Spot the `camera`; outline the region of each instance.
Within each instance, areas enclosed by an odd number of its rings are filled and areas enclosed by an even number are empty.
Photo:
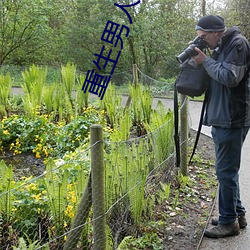
[[[198,49],[202,50],[206,48],[207,48],[207,44],[201,37],[197,36],[183,52],[176,57],[179,63],[182,63],[189,58],[199,54],[195,51],[195,47],[200,48]]]

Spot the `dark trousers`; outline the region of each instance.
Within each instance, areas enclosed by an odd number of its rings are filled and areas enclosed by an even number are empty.
[[[241,158],[241,154],[242,146],[248,132],[249,127],[240,128],[232,129],[227,129],[219,127],[212,127],[212,136],[215,144],[216,162],[216,172],[219,183],[219,224],[230,224],[234,222],[238,216],[245,213],[245,209],[242,204],[240,199],[239,178],[239,173]]]

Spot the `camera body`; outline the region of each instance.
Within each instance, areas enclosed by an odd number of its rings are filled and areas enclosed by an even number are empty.
[[[179,63],[182,63],[187,60],[187,59],[196,55],[198,55],[199,54],[195,51],[195,47],[199,48],[201,50],[206,49],[208,45],[207,44],[201,37],[197,36],[183,52],[177,56],[177,59]]]

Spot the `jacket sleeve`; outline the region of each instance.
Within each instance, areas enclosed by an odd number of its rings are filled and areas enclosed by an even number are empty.
[[[235,39],[227,49],[228,52],[225,54],[223,59],[221,58],[217,59],[220,61],[217,61],[210,57],[207,57],[204,62],[203,65],[208,74],[212,78],[217,82],[228,87],[237,87],[240,82],[243,78],[247,71],[248,70],[250,57],[249,52],[249,47],[246,41],[242,38],[237,38],[239,39]],[[224,60],[221,63],[220,60]]]

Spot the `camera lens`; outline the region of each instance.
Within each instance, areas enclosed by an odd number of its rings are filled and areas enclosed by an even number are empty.
[[[194,56],[198,54],[195,50],[194,48],[197,46],[195,44],[191,44],[189,47],[184,50],[181,54],[177,56],[177,60],[179,63],[183,63],[185,61],[189,58]]]
[[[176,57],[178,62],[181,63],[182,63],[189,58],[199,54],[195,51],[195,47],[199,48],[201,50],[205,49],[208,45],[207,44],[201,37],[197,36],[192,42],[181,54]]]

